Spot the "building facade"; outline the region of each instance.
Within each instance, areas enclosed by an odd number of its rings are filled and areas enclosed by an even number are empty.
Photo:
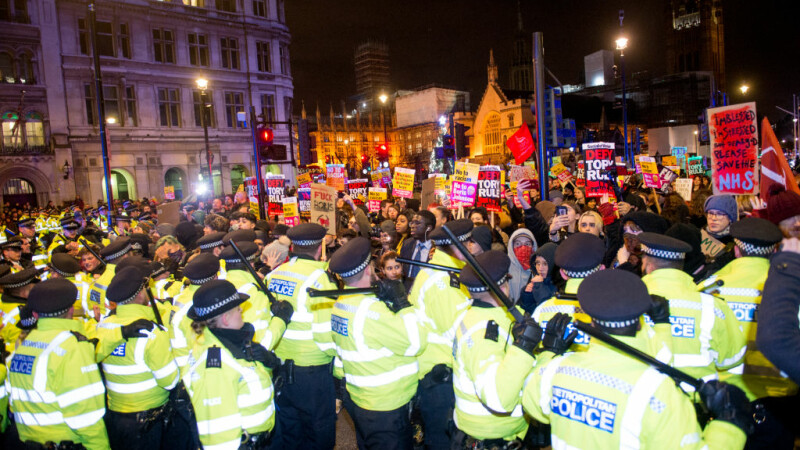
[[[357,46],[354,53],[354,59],[356,90],[357,96],[362,102],[366,103],[366,107],[379,106],[379,96],[383,94],[388,96],[391,91],[390,78],[389,49],[387,44],[377,41],[367,41]]]
[[[268,121],[290,120],[293,91],[289,53],[290,34],[285,22],[283,0],[204,0],[162,1],[133,0],[97,2],[97,49],[93,50],[86,3],[73,0],[27,0],[29,24],[12,23],[11,29],[30,30],[39,40],[19,49],[32,52],[33,84],[25,84],[24,114],[41,111],[43,138],[32,143],[47,142],[34,166],[44,175],[59,172],[67,178],[52,187],[31,178],[39,200],[69,201],[77,194],[89,204],[105,199],[97,104],[99,96],[94,82],[93,51],[100,55],[113,198],[164,197],[164,186],[173,186],[178,198],[190,196],[200,184],[208,186],[208,167],[203,124],[207,125],[215,195],[234,192],[243,178],[255,172],[248,113],[251,106]],[[15,82],[9,95],[9,85],[0,85],[0,106],[4,112],[20,109],[12,94],[21,84]],[[25,156],[4,163],[0,175],[0,183],[6,183],[2,175],[7,170],[27,176]],[[285,125],[275,125],[275,143],[289,145],[289,128]],[[293,168],[290,162],[265,168],[293,179]],[[207,80],[206,90],[200,90],[197,79]],[[30,153],[36,145],[26,145],[24,150]],[[0,0],[17,4],[24,0]],[[5,133],[3,155],[7,154]]]
[[[685,72],[702,71],[712,72],[715,89],[721,92],[726,92],[725,64],[724,29],[722,0],[670,0],[670,6],[671,18],[667,41],[667,69],[670,74]]]

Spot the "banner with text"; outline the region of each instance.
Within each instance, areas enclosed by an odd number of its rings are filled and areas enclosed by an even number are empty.
[[[363,205],[366,203],[367,197],[368,181],[365,179],[358,179],[354,180],[348,180],[347,185],[347,189],[348,193],[352,198],[356,205]]]
[[[375,212],[380,211],[380,207],[381,201],[387,198],[387,188],[371,187],[368,192],[368,212]]]
[[[343,164],[327,164],[327,185],[339,191],[345,191],[345,168]]]
[[[284,197],[283,202],[283,208],[284,222],[288,227],[292,227],[300,224],[300,221],[298,205],[298,199],[295,197]]]
[[[703,163],[703,159],[702,155],[697,157],[688,157],[688,175],[697,175],[704,174],[706,170]]]
[[[484,207],[491,212],[500,212],[501,196],[501,169],[497,166],[481,166],[478,175],[478,194],[476,204],[479,207]]]
[[[413,193],[415,170],[401,167],[395,167],[392,196],[396,197],[413,198]]]
[[[659,175],[657,164],[654,158],[649,156],[640,156],[639,160],[645,187],[650,188],[655,188],[657,189],[661,187],[661,182]]]
[[[712,184],[714,194],[759,194],[758,159],[758,134],[755,102],[751,102],[721,107],[708,109],[709,125],[709,135],[711,144],[712,166]]]
[[[687,202],[690,202],[692,197],[693,180],[689,178],[680,178],[676,180],[675,189],[678,194]]]
[[[306,172],[307,173],[302,173],[297,175],[297,179],[298,187],[301,188],[308,188],[312,182],[311,175],[310,173]]]
[[[614,196],[614,192],[612,183],[607,172],[608,168],[614,164],[614,154],[615,144],[606,142],[598,142],[594,143],[585,143],[581,145],[584,152],[585,168],[585,180],[586,197],[602,197],[605,195]]]
[[[283,175],[268,175],[266,180],[268,203],[268,210],[267,215],[271,217],[277,215],[283,215],[283,207],[282,202],[285,195],[285,191],[286,181]]]

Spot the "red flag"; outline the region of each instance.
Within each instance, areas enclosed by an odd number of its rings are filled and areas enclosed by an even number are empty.
[[[768,199],[771,186],[777,184],[783,185],[787,191],[791,191],[800,194],[800,189],[795,182],[791,169],[786,160],[781,146],[766,116],[762,122],[762,144],[761,165],[760,196],[765,203]]]
[[[511,135],[505,144],[511,149],[511,151],[514,156],[516,165],[520,165],[527,160],[533,155],[536,149],[534,140],[527,125],[524,120],[518,131]]]

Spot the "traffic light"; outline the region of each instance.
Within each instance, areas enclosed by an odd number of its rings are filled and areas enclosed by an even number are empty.
[[[310,164],[312,160],[308,121],[307,119],[300,119],[297,124],[298,134],[298,141],[299,159],[301,165]]]
[[[272,129],[264,126],[259,126],[256,130],[256,136],[259,159],[262,161],[269,160],[271,155],[271,148],[274,138],[274,133]]]
[[[379,144],[375,146],[375,151],[379,160],[382,161],[388,160],[389,156],[388,146],[385,144]]]
[[[469,157],[469,145],[468,140],[466,136],[466,131],[471,128],[459,123],[455,123],[455,133],[454,140],[455,138],[456,158],[458,159],[465,158]]]

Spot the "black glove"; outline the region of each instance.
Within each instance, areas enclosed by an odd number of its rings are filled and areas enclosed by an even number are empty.
[[[728,422],[740,428],[749,436],[753,433],[755,426],[751,405],[747,398],[745,393],[738,387],[722,382],[713,380],[706,383],[701,387],[699,392],[703,401],[714,419]]]
[[[293,308],[290,302],[280,300],[272,302],[270,310],[273,316],[276,316],[285,322],[286,325],[288,326],[291,321],[291,317],[293,314]]]
[[[137,320],[127,325],[121,327],[121,331],[122,337],[126,340],[133,338],[141,338],[148,336],[142,332],[144,330],[151,331],[155,328],[155,323],[146,319],[137,319]]]
[[[533,357],[535,349],[541,340],[542,330],[540,326],[530,317],[526,315],[522,322],[516,322],[512,328],[512,334],[514,338],[514,342],[513,345],[518,347]]]
[[[655,324],[669,324],[670,322],[669,318],[670,316],[668,300],[662,296],[651,294],[652,304],[648,314]]]
[[[377,297],[386,303],[392,311],[396,313],[403,309],[411,306],[408,300],[407,294],[404,284],[399,280],[383,280],[378,285]]]
[[[281,365],[280,359],[271,351],[259,344],[253,342],[245,351],[248,361],[255,361],[259,362],[267,368],[270,369],[275,369]]]
[[[557,313],[547,323],[542,341],[543,350],[552,352],[558,355],[563,354],[573,343],[578,333],[577,328],[565,336],[568,326],[572,320],[570,315],[563,313]]]

